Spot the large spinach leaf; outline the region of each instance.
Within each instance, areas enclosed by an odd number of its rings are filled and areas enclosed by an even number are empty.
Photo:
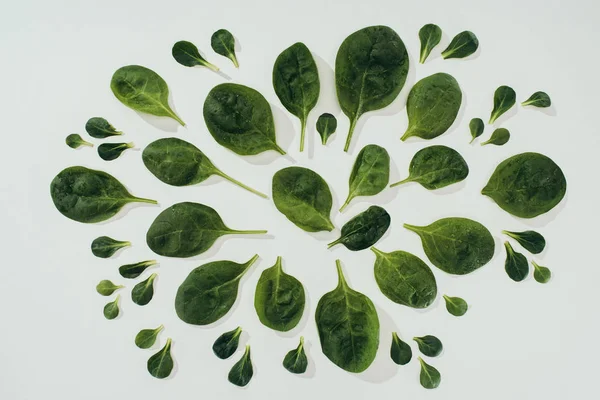
[[[342,244],[350,250],[357,251],[365,249],[373,245],[385,234],[391,223],[391,218],[387,211],[381,207],[377,206],[372,206],[363,212],[357,215],[346,223],[342,228],[340,238],[328,244],[328,249],[338,244]]]

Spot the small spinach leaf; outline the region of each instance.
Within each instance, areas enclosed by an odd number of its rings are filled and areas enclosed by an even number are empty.
[[[392,332],[392,340],[390,352],[390,357],[396,364],[401,365],[405,365],[409,363],[412,358],[412,350],[410,346],[399,338],[396,332]]]
[[[135,343],[138,348],[143,349],[150,349],[155,343],[158,335],[163,329],[165,326],[161,325],[155,329],[144,329],[139,331],[135,338]]]
[[[421,366],[420,377],[420,382],[423,387],[427,389],[434,389],[438,387],[441,381],[441,376],[438,370],[432,366],[428,364],[420,357],[418,357]]]
[[[533,275],[535,280],[539,283],[545,284],[546,283],[550,280],[551,276],[551,271],[546,267],[538,265],[535,261],[531,260],[532,264],[534,267],[534,273]]]
[[[122,131],[117,131],[107,120],[101,117],[92,117],[86,122],[85,129],[87,133],[91,136],[95,138],[101,139],[113,136],[123,135]]]
[[[463,31],[455,36],[452,40],[448,46],[441,54],[444,59],[459,58],[463,58],[467,57],[476,52],[479,46],[479,41],[475,34],[469,31]]]
[[[509,141],[510,137],[510,133],[508,129],[504,128],[497,128],[492,134],[489,140],[486,141],[481,143],[482,146],[489,144],[498,145],[496,146],[501,146],[505,144]]]
[[[466,313],[468,309],[468,305],[466,301],[459,297],[451,297],[446,295],[442,295],[445,300],[446,308],[449,313],[457,317],[462,316]]]
[[[315,106],[318,100],[320,92],[320,84],[317,66],[311,53],[304,43],[297,42],[282,52],[276,59],[273,69],[273,84],[276,95],[287,110],[300,119],[301,125],[300,150],[302,152],[304,148],[304,142],[307,119],[309,113]]]
[[[157,264],[157,260],[149,260],[136,263],[123,265],[119,268],[119,272],[121,276],[128,279],[132,279],[136,278],[140,275],[149,267]]]
[[[101,280],[96,287],[96,291],[103,296],[109,296],[111,295],[117,290],[124,287],[123,285],[115,285],[112,281],[108,280]]]
[[[441,39],[442,35],[442,31],[440,27],[434,24],[425,24],[419,31],[419,37],[421,45],[420,50],[420,63],[423,64],[427,58],[434,47],[438,45]]]
[[[469,171],[468,165],[462,156],[455,149],[440,145],[435,145],[420,150],[414,155],[409,167],[409,177],[403,180],[390,185],[391,188],[407,182],[417,182],[427,189],[432,190],[442,188],[465,179],[468,175]]]
[[[150,277],[143,281],[135,285],[133,289],[131,294],[132,300],[135,304],[142,306],[146,305],[152,300],[154,292],[153,283],[158,274],[153,273]]]
[[[436,337],[431,335],[427,335],[422,337],[414,337],[413,340],[417,342],[419,349],[421,353],[429,357],[436,357],[442,353],[443,347],[442,342]]]
[[[111,320],[116,318],[119,314],[119,306],[118,304],[120,299],[120,295],[117,295],[114,301],[108,303],[104,306],[103,313],[106,319]]]
[[[237,386],[243,387],[247,385],[250,381],[253,375],[253,368],[251,360],[250,346],[246,345],[244,354],[240,360],[234,364],[230,371],[228,375],[228,381]]]
[[[93,147],[93,144],[86,141],[82,139],[82,137],[78,134],[71,134],[66,137],[65,142],[68,146],[74,149],[81,147],[79,146],[84,146]]]
[[[409,121],[407,130],[401,138],[402,142],[410,137],[414,136],[429,140],[439,136],[448,130],[455,120],[458,114],[462,100],[462,93],[459,85],[455,78],[448,74],[444,73],[438,73],[422,79],[413,86],[408,96],[406,107]]]
[[[484,123],[482,119],[480,118],[472,118],[469,124],[469,127],[472,138],[473,139],[469,142],[471,143],[478,137],[482,135],[484,131]]]
[[[220,319],[231,309],[237,297],[239,282],[242,277],[254,262],[259,258],[257,254],[245,263],[241,264],[226,260],[207,263],[192,270],[188,276],[179,287],[175,301],[176,312],[180,319],[190,324],[197,325],[207,325]]]
[[[506,251],[505,271],[510,278],[515,281],[519,282],[525,279],[529,273],[529,266],[526,257],[522,254],[515,251],[507,240],[504,244]]]
[[[547,93],[541,91],[537,91],[530,96],[527,100],[521,103],[522,106],[526,106],[530,105],[536,107],[542,108],[546,108],[551,106],[551,99]]]
[[[391,218],[387,211],[381,207],[377,206],[372,206],[363,212],[357,215],[346,223],[342,228],[340,238],[328,244],[328,249],[338,244],[342,244],[351,251],[358,251],[368,248],[376,243],[385,233],[388,229],[391,223]]]
[[[215,341],[212,347],[213,352],[218,358],[222,359],[226,359],[233,355],[238,348],[240,336],[242,332],[242,328],[238,326],[237,328],[231,331],[226,332],[219,336]]]
[[[515,232],[507,231],[503,230],[502,233],[512,238],[518,242],[521,246],[533,254],[537,254],[541,253],[544,249],[546,244],[545,238],[538,232],[529,230],[521,232]]]
[[[316,123],[316,128],[321,138],[323,146],[325,145],[329,137],[334,134],[337,128],[337,120],[334,115],[327,113],[323,113],[325,114],[320,115]]]
[[[296,374],[301,374],[305,372],[307,368],[308,364],[308,360],[304,348],[304,338],[302,335],[300,338],[300,342],[297,348],[288,352],[284,358],[283,363],[284,368],[290,372]]]
[[[128,241],[119,241],[111,238],[107,236],[102,236],[93,240],[91,244],[91,250],[94,256],[101,258],[108,258],[115,254],[119,249],[130,246],[132,244]]]
[[[211,37],[211,47],[216,53],[226,57],[230,59],[233,63],[236,68],[239,68],[239,64],[235,52],[235,41],[234,37],[228,30],[224,29],[220,29],[213,33]]]
[[[106,161],[111,161],[116,159],[120,156],[122,152],[130,148],[135,147],[133,142],[128,143],[105,143],[100,145],[97,150],[100,157],[101,158]]]
[[[174,44],[172,51],[172,55],[177,62],[182,65],[187,67],[202,66],[206,67],[215,72],[219,71],[218,67],[212,64],[202,57],[197,48],[194,44],[188,41],[179,41]]]
[[[148,359],[147,368],[150,374],[154,377],[159,379],[163,379],[167,377],[171,374],[174,365],[171,353],[171,349],[172,339],[168,338],[166,343],[164,347],[158,352]]]
[[[497,118],[498,118],[507,111],[515,104],[516,100],[516,93],[511,87],[503,85],[497,88],[494,94],[494,106],[490,116],[489,125],[495,122]]]

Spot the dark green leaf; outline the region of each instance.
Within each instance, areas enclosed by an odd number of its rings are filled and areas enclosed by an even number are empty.
[[[68,146],[75,149],[81,146],[84,146],[93,147],[93,144],[83,140],[79,134],[71,134],[66,137],[65,141]]]
[[[469,142],[471,143],[478,137],[482,135],[484,131],[484,123],[482,119],[480,118],[472,118],[469,124],[470,131],[472,138],[473,139]]]
[[[91,250],[93,254],[97,257],[102,258],[109,258],[116,252],[120,249],[126,247],[131,246],[131,243],[127,241],[119,241],[111,238],[107,236],[102,236],[93,240],[91,244]]]
[[[241,264],[226,260],[207,263],[192,270],[178,289],[175,301],[175,308],[178,316],[185,322],[196,325],[205,325],[215,322],[225,315],[232,307],[237,297],[239,281],[252,264],[259,258],[257,254],[245,263]]]
[[[526,257],[522,254],[515,251],[507,240],[504,244],[506,251],[505,271],[510,278],[515,281],[519,282],[525,279],[529,273],[529,266]]]
[[[206,67],[216,72],[219,71],[219,68],[209,62],[201,56],[196,46],[192,43],[188,41],[179,41],[174,44],[172,50],[172,55],[177,62],[182,65],[187,67],[202,66]]]
[[[451,314],[458,317],[463,315],[467,312],[468,308],[467,302],[463,299],[459,297],[451,297],[446,295],[442,295],[445,301],[447,311]]]
[[[325,145],[329,137],[336,131],[337,127],[337,120],[334,115],[327,113],[323,113],[325,114],[320,115],[316,123],[316,128],[319,133],[322,140],[322,144]]]
[[[532,264],[534,267],[534,273],[533,275],[535,280],[540,283],[544,284],[548,282],[550,280],[551,276],[551,271],[546,267],[538,265],[535,261],[532,260]]]
[[[493,123],[502,115],[507,111],[515,104],[516,100],[516,93],[511,87],[507,86],[501,86],[496,89],[494,96],[494,106],[490,116],[489,124]]]
[[[142,306],[146,305],[152,300],[154,292],[153,283],[157,275],[158,274],[154,273],[147,279],[135,285],[133,289],[131,294],[132,300],[135,304]]]
[[[164,326],[161,325],[155,329],[143,329],[136,335],[135,339],[135,343],[138,348],[145,349],[149,349],[155,344],[158,334],[163,330]]]
[[[116,98],[122,103],[133,110],[157,116],[169,117],[175,120],[185,127],[185,124],[175,113],[170,107],[168,102],[169,96],[169,90],[167,84],[160,76],[150,69],[136,65],[130,65],[118,69],[113,75],[111,82],[111,89]]]
[[[292,329],[297,325],[301,318],[305,307],[305,293],[303,285],[294,277],[285,273],[282,268],[281,257],[278,257],[275,265],[270,268],[265,269],[262,273],[256,287],[254,303],[255,309],[262,324],[272,329],[279,331],[288,331]]]
[[[416,233],[420,236],[424,250],[428,258],[435,266],[448,273],[458,275],[462,275],[470,273],[484,265],[491,260],[494,253],[495,244],[492,236],[486,227],[475,221],[465,218],[452,217],[441,219],[427,226],[417,226],[404,224],[404,227]]]
[[[300,119],[301,125],[300,152],[302,152],[304,147],[304,140],[307,120],[309,112],[314,108],[318,100],[320,91],[320,84],[317,66],[311,53],[305,44],[298,42],[283,51],[276,59],[273,69],[273,84],[275,92],[281,102],[288,111]]]
[[[86,122],[85,129],[88,134],[93,137],[101,139],[113,136],[123,135],[122,131],[117,131],[107,120],[101,117],[92,117]]]
[[[342,244],[350,250],[355,251],[366,249],[373,245],[385,234],[391,223],[391,218],[387,211],[381,207],[377,206],[372,206],[363,212],[357,215],[346,223],[342,228],[340,238],[328,244],[328,249],[338,244]]]
[[[516,155],[505,160],[498,165],[481,193],[491,198],[504,210],[513,215],[523,218],[532,218],[549,211],[561,202],[566,192],[567,184],[564,174],[559,166],[546,156],[538,153],[529,152]]]
[[[533,254],[537,254],[541,253],[544,249],[546,244],[545,238],[540,234],[538,232],[529,230],[521,232],[514,232],[502,230],[502,234],[503,233],[514,239],[524,248]]]
[[[233,365],[228,375],[228,381],[237,386],[243,387],[247,385],[250,381],[253,375],[253,369],[251,359],[250,350],[250,346],[246,345],[245,353],[242,357],[237,363]]]
[[[432,190],[442,188],[465,179],[468,175],[469,171],[468,165],[462,156],[455,149],[440,145],[435,145],[420,150],[414,155],[409,167],[409,177],[401,181],[394,183],[389,187],[394,187],[407,182],[417,182],[427,189]]]
[[[410,253],[402,251],[397,251],[389,253],[385,253],[373,247],[370,249],[375,253],[376,257],[374,265],[374,273],[377,284],[384,295],[394,302],[403,305],[414,308],[425,308],[432,304],[437,294],[437,286],[435,277],[430,268],[419,258]]]
[[[131,195],[119,181],[111,175],[103,171],[93,170],[80,166],[74,166],[63,169],[53,180],[50,186],[51,196],[55,206],[66,217],[79,222],[88,223],[100,222],[108,219],[115,215],[126,204],[136,202],[158,204],[155,200],[140,198]]]
[[[298,227],[308,232],[331,231],[334,227],[330,219],[330,215],[332,204],[332,196],[328,186],[321,176],[309,169],[300,167],[287,167],[275,173],[272,180],[272,195],[276,208]]]
[[[300,374],[305,372],[307,368],[308,364],[308,360],[304,348],[304,338],[302,335],[300,338],[300,342],[297,348],[288,352],[284,358],[283,363],[284,368],[290,372],[296,374]]]
[[[419,349],[421,353],[429,357],[436,357],[442,353],[443,347],[442,342],[436,337],[431,335],[427,335],[422,337],[414,337],[413,340],[417,342]]]
[[[440,27],[434,24],[425,24],[419,31],[419,37],[421,45],[420,52],[420,63],[423,64],[427,58],[434,47],[438,45],[441,39],[442,35],[442,31]]]
[[[542,108],[546,108],[551,106],[551,100],[548,94],[541,91],[539,91],[534,93],[525,101],[521,103],[522,106],[526,106],[530,105],[536,107]]]
[[[427,389],[434,389],[438,387],[441,380],[441,376],[438,370],[432,366],[428,364],[420,357],[418,357],[421,367],[420,378],[420,382],[423,387]]]
[[[409,70],[409,57],[404,44],[396,32],[387,26],[371,26],[362,29],[348,36],[341,45],[336,56],[335,73],[337,95],[340,106],[345,115],[350,119],[350,127],[344,150],[348,150],[358,119],[366,112],[382,109],[392,103],[398,95],[404,85]]]
[[[479,42],[475,34],[469,31],[463,31],[455,36],[452,40],[448,46],[441,54],[444,59],[457,58],[463,58],[467,57],[476,52],[479,46]]]
[[[398,365],[405,365],[412,360],[412,351],[410,346],[399,338],[396,332],[392,332],[392,340],[390,352],[391,359]]]
[[[129,279],[137,278],[140,275],[149,267],[157,264],[157,260],[149,260],[136,263],[123,265],[119,268],[119,272],[122,277]]]
[[[115,160],[120,156],[122,152],[130,148],[134,147],[133,141],[128,143],[105,143],[100,145],[97,150],[99,155],[103,160],[108,161]]]
[[[253,89],[239,84],[225,83],[214,87],[209,93],[204,104],[203,113],[205,122],[210,133],[218,143],[240,155],[254,155],[269,150],[274,150],[283,155],[285,151],[277,145],[273,116],[269,103],[260,93]]]
[[[146,236],[147,243],[151,250],[157,254],[170,257],[191,257],[202,253],[209,249],[219,237],[229,234],[264,234],[268,231],[260,230],[233,230],[226,226],[217,212],[212,208],[203,204],[188,202],[181,202],[173,205],[159,214],[150,227]]]
[[[159,379],[163,379],[167,377],[171,374],[173,367],[173,360],[171,354],[171,346],[172,340],[168,337],[167,342],[163,348],[149,359],[147,363],[147,368],[150,374],[154,377]]]
[[[410,137],[414,136],[429,140],[437,137],[447,131],[454,122],[458,114],[462,100],[462,93],[459,85],[455,78],[448,74],[444,73],[438,73],[422,79],[413,86],[408,96],[406,107],[409,121],[407,130],[401,138],[403,141]]]
[[[489,140],[486,141],[481,143],[482,147],[484,145],[491,144],[499,146],[501,146],[505,144],[509,141],[510,137],[510,133],[508,129],[502,128],[497,128],[492,134]]]
[[[235,52],[235,41],[234,37],[227,29],[221,29],[213,33],[211,37],[211,47],[216,53],[226,57],[230,59],[233,63],[236,68],[239,68],[239,64]]]
[[[380,324],[375,306],[367,296],[350,288],[345,280],[339,260],[336,260],[338,276],[338,285],[334,290],[323,295],[317,306],[315,317],[323,353],[335,364],[346,371],[358,373],[367,369],[375,358],[379,344],[379,332]]]
[[[96,291],[103,296],[109,296],[111,295],[117,290],[124,287],[123,285],[115,285],[112,281],[108,280],[101,280],[96,287]]]
[[[117,295],[114,301],[108,303],[104,306],[103,313],[106,319],[111,320],[116,318],[119,314],[119,307],[118,303],[121,295]]]
[[[233,355],[238,348],[240,336],[242,332],[242,328],[238,326],[236,329],[224,333],[217,338],[212,347],[214,354],[221,359],[226,359]]]

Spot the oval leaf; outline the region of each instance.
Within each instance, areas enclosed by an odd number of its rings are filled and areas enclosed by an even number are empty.
[[[101,139],[113,136],[123,135],[121,131],[117,131],[107,120],[101,117],[92,117],[86,122],[85,129],[88,134],[93,137]]]
[[[463,315],[467,312],[468,308],[468,304],[464,299],[457,297],[451,297],[443,294],[445,301],[447,311],[451,314],[458,317]]]
[[[392,340],[390,352],[390,356],[395,363],[399,365],[405,365],[409,363],[412,358],[412,351],[410,346],[399,338],[396,332],[392,332]]]
[[[529,273],[529,265],[525,256],[521,253],[515,252],[509,242],[505,242],[504,244],[506,251],[505,271],[510,278],[515,282],[519,282],[525,279]]]
[[[438,45],[441,40],[442,36],[442,31],[440,27],[434,24],[425,24],[419,31],[419,37],[421,45],[420,50],[420,63],[423,64],[431,52],[434,47]]]
[[[524,248],[533,254],[537,254],[541,253],[544,249],[546,244],[545,238],[538,232],[529,230],[521,232],[514,232],[502,230],[502,234],[503,233],[514,239]]]
[[[171,353],[171,345],[172,341],[170,337],[163,348],[151,357],[149,359],[147,363],[147,368],[150,374],[154,377],[159,379],[163,379],[167,377],[171,374],[174,365]]]
[[[526,106],[530,105],[536,107],[542,108],[546,108],[551,106],[551,100],[548,94],[541,91],[539,91],[532,94],[526,101],[522,102],[522,106]]]
[[[284,358],[283,363],[284,368],[290,372],[296,374],[300,374],[305,372],[307,368],[308,364],[308,360],[304,348],[304,338],[302,335],[300,338],[300,342],[297,348],[288,352]]]
[[[469,31],[463,31],[455,36],[452,40],[448,46],[441,54],[444,59],[459,58],[463,58],[467,57],[476,52],[479,46],[479,42],[475,34]]]
[[[71,134],[66,137],[65,142],[68,146],[74,149],[78,148],[81,146],[93,147],[93,144],[86,141],[82,139],[82,137],[78,134]]]
[[[117,290],[124,287],[125,286],[119,285],[115,285],[112,281],[108,280],[101,280],[96,287],[96,291],[103,296],[109,296],[111,295]]]
[[[187,67],[202,66],[206,67],[216,72],[220,69],[203,58],[194,44],[188,41],[180,41],[175,43],[172,49],[172,55],[177,62],[182,65]]]
[[[106,161],[111,161],[116,159],[126,150],[134,147],[134,144],[131,142],[127,143],[105,143],[100,145],[97,149],[99,157]]]
[[[336,131],[337,127],[337,120],[334,115],[327,113],[323,113],[325,114],[320,115],[316,123],[316,128],[321,138],[323,146],[325,145],[329,137]]]
[[[237,386],[243,387],[247,385],[250,381],[253,375],[253,368],[250,355],[250,347],[251,346],[247,345],[244,354],[240,360],[232,367],[228,375],[229,382]]]
[[[497,128],[492,134],[489,140],[486,141],[481,143],[482,147],[484,145],[491,144],[499,146],[501,146],[505,144],[509,141],[510,137],[510,133],[508,129],[502,128]]]
[[[418,357],[421,366],[420,377],[420,382],[423,387],[427,389],[434,389],[438,387],[441,381],[441,376],[438,370],[432,366],[428,364],[420,357]]]
[[[507,86],[501,86],[496,89],[494,96],[494,106],[490,117],[489,124],[493,123],[503,114],[507,111],[515,104],[516,100],[516,93],[511,87]]]
[[[158,334],[163,330],[164,326],[161,325],[155,329],[144,329],[138,332],[135,338],[135,343],[138,348],[145,349],[149,349],[155,344]]]
[[[422,337],[414,337],[413,340],[417,342],[419,349],[421,353],[429,357],[436,357],[442,353],[443,347],[442,342],[436,337],[431,335],[427,335]]]
[[[107,236],[102,236],[95,239],[91,244],[91,250],[93,254],[97,257],[102,258],[108,258],[112,256],[116,252],[120,249],[131,245],[131,243],[127,241],[119,241],[111,238]]]
[[[381,207],[377,206],[371,206],[365,211],[357,215],[346,223],[342,228],[340,238],[328,244],[328,249],[338,244],[342,244],[351,251],[358,251],[368,248],[376,243],[385,233],[388,229],[391,223],[391,218],[387,211]]]
[[[535,261],[532,261],[532,265],[534,266],[534,279],[538,282],[544,284],[548,282],[550,280],[551,276],[551,271],[546,267],[538,265]]]
[[[154,273],[150,277],[143,281],[135,285],[131,293],[132,301],[136,304],[142,306],[147,305],[152,299],[154,294],[154,290],[153,283],[158,274]]]
[[[235,41],[234,37],[227,29],[221,29],[213,33],[211,37],[211,47],[216,53],[226,57],[230,59],[233,63],[236,68],[239,68],[239,64],[235,52]]]
[[[474,118],[470,120],[469,127],[472,138],[471,143],[478,137],[482,135],[484,131],[484,123],[482,119],[480,118]]]
[[[212,347],[214,354],[221,359],[226,359],[233,355],[238,348],[240,336],[242,332],[241,326],[235,329],[224,333],[217,338]]]

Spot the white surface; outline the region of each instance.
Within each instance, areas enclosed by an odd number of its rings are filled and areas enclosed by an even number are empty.
[[[41,399],[180,399],[186,398],[385,399],[539,399],[593,398],[598,359],[597,260],[598,151],[597,4],[591,1],[508,1],[500,2],[364,0],[314,1],[105,1],[22,1],[5,4],[1,14],[3,142],[0,218],[2,251],[0,286],[2,325],[0,332],[0,398],[8,400]],[[402,223],[426,224],[445,216],[466,216],[482,221],[496,237],[496,256],[487,266],[468,276],[452,277],[434,268],[440,292],[464,297],[472,307],[463,319],[450,316],[439,298],[427,311],[417,311],[391,303],[378,289],[372,275],[373,255],[368,251],[352,253],[340,246],[329,252],[324,245],[340,233],[309,235],[288,222],[271,203],[217,178],[198,186],[174,189],[158,181],[142,166],[140,150],[153,140],[174,135],[200,146],[225,172],[262,191],[269,192],[272,173],[291,164],[314,168],[331,185],[335,210],[346,195],[349,171],[359,149],[370,142],[385,146],[393,157],[392,182],[405,176],[410,159],[417,150],[434,143],[453,146],[465,156],[472,171],[464,183],[431,193],[415,183],[387,191],[372,199],[355,200],[344,214],[332,213],[337,228],[372,202],[385,206],[392,216],[392,229],[377,245],[385,252],[404,248],[426,260],[418,236],[402,228]],[[332,68],[338,46],[353,31],[372,24],[388,24],[400,34],[411,56],[410,76],[398,100],[387,109],[362,117],[349,154],[342,152],[348,124],[335,100]],[[193,42],[234,81],[259,89],[273,105],[280,143],[291,157],[242,158],[216,144],[205,128],[201,112],[206,92],[226,79],[208,70],[184,68],[171,58],[171,45],[182,38]],[[381,315],[381,349],[374,364],[365,374],[352,375],[336,367],[321,353],[313,315],[319,297],[336,286],[335,258],[341,258],[350,285],[371,297]],[[479,193],[495,166],[507,156],[531,150],[548,154],[563,168],[568,180],[568,195],[553,212],[530,221],[513,218]],[[214,206],[231,228],[269,229],[268,238],[227,238],[201,256],[183,260],[156,257],[145,245],[145,232],[155,216],[167,206],[186,199]],[[108,223],[89,225],[72,222],[56,212],[47,190],[54,175],[68,165],[83,165],[112,172],[136,195],[158,199],[161,206],[133,206]],[[212,327],[193,327],[179,321],[173,310],[175,290],[191,269],[207,261],[221,259],[246,260],[256,252],[262,257],[242,281],[238,300],[232,312]],[[408,123],[403,103],[414,81],[441,70],[453,74],[462,86],[464,105],[452,130],[432,142],[398,140]],[[316,56],[322,81],[321,100],[310,116],[306,153],[298,154],[299,124],[280,104],[271,87],[271,68],[278,53],[296,41],[304,41]],[[284,336],[261,326],[253,308],[253,290],[262,270],[272,265],[277,255],[283,255],[285,270],[302,280],[308,293],[307,310],[299,328]],[[108,87],[112,73],[120,66],[136,63],[152,68],[168,81],[175,109],[189,126],[181,129],[167,121],[142,117],[116,101]],[[520,102],[537,90],[548,91],[555,105],[549,112],[518,107],[498,122],[514,135],[505,147],[469,145],[468,122],[473,117],[488,118],[494,89],[503,83],[514,87]],[[552,269],[553,281],[542,286],[530,278],[517,285],[504,274],[501,229],[521,230],[532,227],[542,232],[549,245],[538,261]],[[397,368],[388,357],[392,330],[407,340],[416,335],[435,334],[445,343],[443,356],[428,361],[442,372],[441,388],[428,392],[418,385],[419,362]],[[84,123],[90,116],[105,116],[138,148],[109,163],[102,161],[92,149],[70,150],[63,140],[71,132],[84,133]],[[243,391],[227,382],[228,369],[242,355],[241,349],[230,360],[220,361],[210,351],[215,337],[239,324],[246,330],[242,342],[251,344],[255,376]],[[132,341],[138,330],[165,324],[160,343],[172,336],[176,373],[166,381],[155,380],[146,372],[146,361],[154,351],[136,349]],[[118,277],[118,265],[153,258],[160,260],[154,300],[145,308],[132,304],[128,292],[135,283]],[[468,60],[442,60],[438,54],[455,34],[469,28],[480,38],[480,53]],[[105,277],[124,284],[121,318],[109,322],[102,317],[102,307],[110,299],[99,296],[93,287]],[[239,70],[209,48],[211,33],[225,26],[240,40]],[[306,338],[311,366],[308,376],[293,376],[280,366],[285,353],[296,346],[301,333]],[[89,250],[90,241],[101,234],[132,241],[134,246],[109,261],[93,257]],[[445,36],[425,65],[417,65],[419,28],[430,21],[440,25]],[[328,111],[339,117],[338,133],[323,148],[313,127],[318,114]],[[486,125],[485,139],[493,129]]]

